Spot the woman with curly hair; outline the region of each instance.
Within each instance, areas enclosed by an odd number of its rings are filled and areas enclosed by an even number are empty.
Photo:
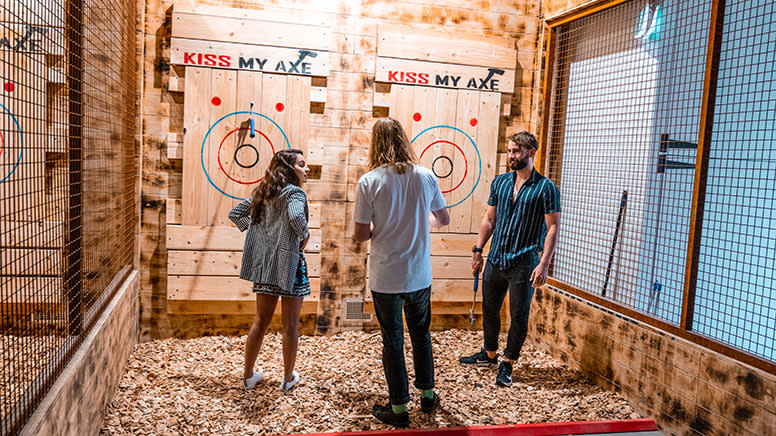
[[[278,297],[281,297],[284,377],[279,390],[288,391],[299,382],[299,375],[294,369],[298,343],[298,325],[303,298],[310,295],[310,285],[307,275],[307,267],[303,251],[310,237],[308,226],[309,216],[306,195],[301,186],[307,181],[308,170],[301,150],[281,150],[273,156],[263,179],[252,193],[251,198],[244,200],[230,212],[229,217],[241,231],[248,230],[244,245],[240,278],[254,282],[253,291],[256,295],[256,315],[247,337],[243,381],[243,387],[248,390],[253,389],[264,376],[261,367],[255,373],[254,366],[266,332],[276,308]]]

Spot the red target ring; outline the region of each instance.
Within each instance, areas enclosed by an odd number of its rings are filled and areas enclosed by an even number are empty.
[[[2,131],[0,131],[0,154],[1,156],[4,150],[4,138],[2,134]]]
[[[227,133],[222,140],[219,145],[217,156],[218,164],[221,170],[226,176],[230,180],[236,183],[245,185],[249,185],[257,183],[263,180],[264,176],[263,176],[256,180],[247,182],[238,180],[232,177],[228,174],[223,166],[221,159],[221,152],[223,144],[228,137],[232,134],[238,131],[244,131],[250,129],[247,127],[233,129]],[[256,130],[254,131],[258,133],[269,143],[272,150],[272,153],[274,156],[275,152],[274,146],[270,139],[261,131]]]
[[[428,149],[434,145],[441,143],[449,144],[453,146],[460,152],[464,159],[465,167],[464,174],[459,183],[454,187],[450,189],[445,191],[440,191],[444,194],[449,193],[455,190],[460,187],[466,178],[466,176],[468,173],[468,161],[462,149],[456,144],[452,142],[445,140],[438,140],[428,145],[422,152],[418,160],[422,159],[423,156]]]

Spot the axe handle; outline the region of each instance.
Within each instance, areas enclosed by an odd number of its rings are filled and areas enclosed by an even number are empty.
[[[479,280],[479,271],[474,277],[473,290],[475,294],[478,290]]]

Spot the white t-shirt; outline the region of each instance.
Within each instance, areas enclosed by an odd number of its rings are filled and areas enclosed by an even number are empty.
[[[400,175],[391,167],[379,167],[362,176],[357,184],[354,222],[364,224],[373,223],[374,227],[372,235],[369,270],[369,288],[375,291],[385,293],[403,293],[416,291],[430,286],[432,281],[430,255],[429,212],[445,208],[445,202],[436,178],[430,170],[417,164],[411,169]]]

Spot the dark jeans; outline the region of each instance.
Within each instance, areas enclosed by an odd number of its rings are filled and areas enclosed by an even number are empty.
[[[504,271],[500,270],[490,262],[486,263],[483,275],[482,297],[483,327],[484,347],[486,351],[498,351],[498,338],[501,327],[500,311],[508,289],[509,291],[510,323],[504,357],[513,360],[517,360],[526,338],[531,303],[534,291],[529,280],[532,272],[538,263],[538,256],[532,254],[524,256],[525,260],[512,268]]]
[[[408,378],[404,355],[404,333],[402,317],[402,306],[412,344],[415,375],[414,386],[419,389],[430,389],[434,387],[434,367],[432,349],[429,330],[430,322],[430,297],[431,287],[409,293],[395,294],[380,293],[372,290],[375,312],[381,329],[383,344],[382,359],[384,371],[389,390],[390,402],[396,405],[409,403]]]

